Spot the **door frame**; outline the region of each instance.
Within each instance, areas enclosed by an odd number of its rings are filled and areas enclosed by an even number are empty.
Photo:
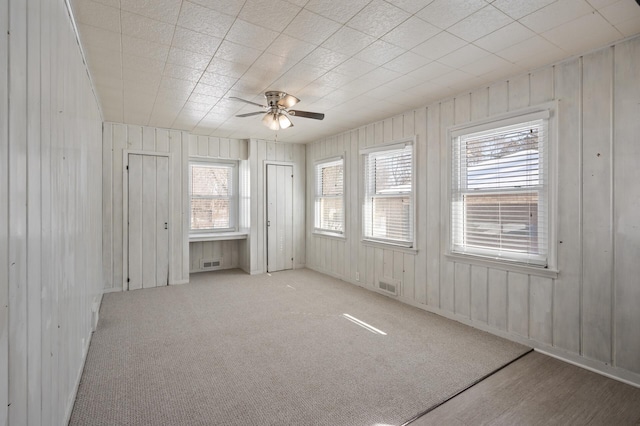
[[[263,207],[263,222],[262,226],[264,231],[263,254],[264,252],[262,269],[266,274],[268,270],[267,266],[268,262],[268,231],[267,227],[268,205],[268,192],[267,169],[267,165],[274,165],[291,166],[294,180],[297,172],[295,163],[291,161],[264,160],[263,165]],[[295,269],[296,261],[295,243],[296,239],[296,232],[294,224],[296,220],[293,220],[292,227],[292,234],[293,244],[292,249],[293,255],[293,259],[292,269]],[[292,201],[293,217],[295,217],[295,201],[297,197],[293,190],[294,184],[292,179]]]
[[[140,150],[131,150],[125,149],[123,152],[123,165],[122,170],[123,192],[123,225],[122,234],[123,264],[122,291],[129,291],[128,276],[128,257],[129,239],[128,194],[129,176],[128,171],[129,159],[129,155],[141,155],[161,157],[167,157],[169,166],[168,171],[169,186],[168,193],[169,217],[167,219],[168,227],[170,232],[169,237],[168,258],[169,262],[168,269],[168,279],[170,282],[171,274],[171,262],[173,251],[170,235],[172,230],[171,215],[171,208],[173,196],[172,191],[172,173],[171,169],[172,161],[172,153]]]

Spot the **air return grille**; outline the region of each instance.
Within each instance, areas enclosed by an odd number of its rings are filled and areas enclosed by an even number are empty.
[[[386,293],[398,296],[398,290],[400,285],[400,281],[387,278],[382,278],[378,280],[378,288]]]
[[[203,270],[210,270],[219,269],[221,265],[222,259],[201,259],[200,262],[200,269]]]

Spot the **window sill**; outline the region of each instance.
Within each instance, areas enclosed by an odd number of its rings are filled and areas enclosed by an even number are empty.
[[[363,245],[397,251],[410,254],[417,254],[418,250],[416,248],[403,246],[403,245],[382,242],[370,240],[364,240],[360,240]]]
[[[246,232],[210,232],[212,233],[207,233],[189,234],[189,242],[215,241],[238,240],[242,239],[246,239],[248,235]]]
[[[445,257],[447,260],[474,265],[503,270],[509,272],[523,273],[524,274],[556,279],[559,274],[558,270],[515,263],[493,260],[471,255],[466,255],[451,253],[446,253]]]
[[[318,231],[317,230],[312,232],[312,235],[316,237],[323,237],[340,240],[341,241],[345,241],[347,237],[343,234],[338,234],[326,232]]]

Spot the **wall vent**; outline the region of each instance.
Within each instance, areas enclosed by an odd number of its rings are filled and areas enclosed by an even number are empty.
[[[203,270],[212,270],[219,269],[222,263],[222,259],[201,259],[200,262],[200,269]]]
[[[400,280],[394,280],[390,278],[382,278],[378,280],[378,288],[386,293],[398,296],[398,292],[400,285]]]

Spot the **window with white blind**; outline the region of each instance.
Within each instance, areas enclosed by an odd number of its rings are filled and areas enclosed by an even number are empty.
[[[364,167],[363,239],[368,240],[413,247],[414,238],[413,153],[413,145],[410,141],[362,151]]]
[[[236,231],[237,193],[237,164],[233,162],[220,162],[190,161],[189,166],[190,219],[190,233],[202,232]]]
[[[450,223],[452,253],[476,255],[498,260],[506,260],[544,267],[548,267],[549,249],[549,216],[548,118],[549,111],[541,111],[500,121],[462,129],[452,132],[452,177]]]
[[[337,234],[342,235],[344,231],[345,214],[344,209],[344,157],[338,157],[317,162],[315,166],[315,222],[314,227],[316,232]]]

